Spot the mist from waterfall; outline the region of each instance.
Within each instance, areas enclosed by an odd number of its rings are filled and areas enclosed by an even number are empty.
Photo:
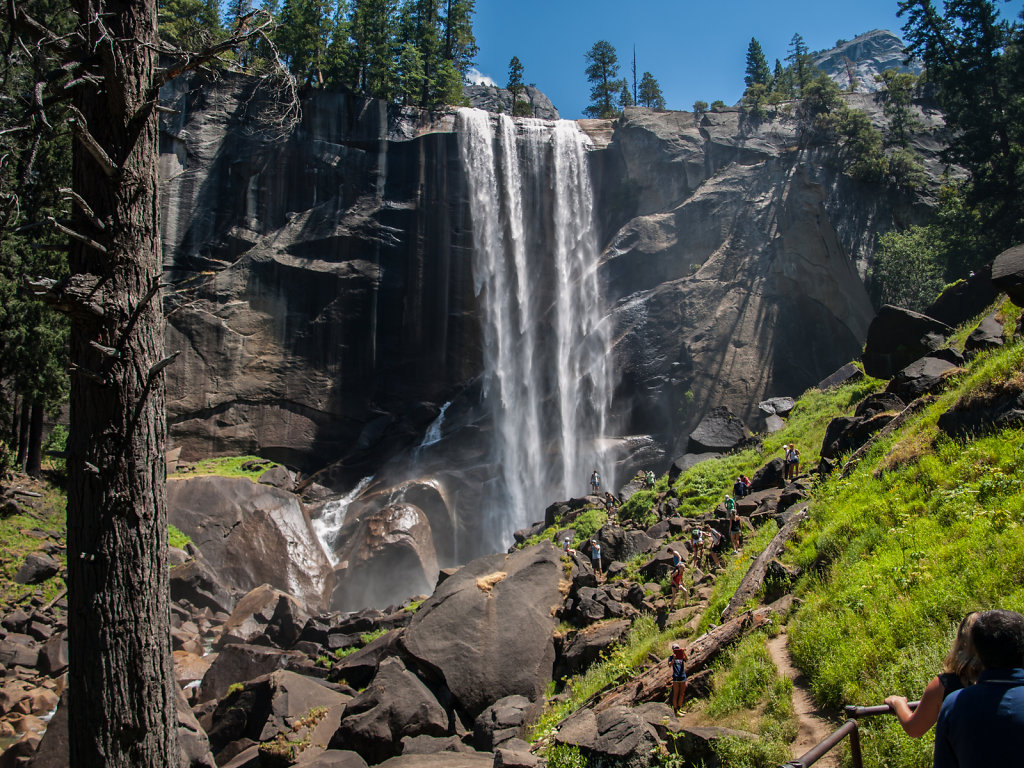
[[[574,122],[517,119],[464,108],[457,113],[460,154],[468,186],[474,239],[473,276],[483,318],[484,366],[483,396],[492,412],[495,477],[484,509],[497,546],[507,546],[511,532],[543,518],[544,508],[553,501],[585,494],[592,469],[600,470],[605,487],[612,487],[612,464],[602,460],[601,447],[611,395],[610,335],[602,308],[602,292],[597,275],[599,254],[593,227],[593,195],[587,159],[589,140]]]

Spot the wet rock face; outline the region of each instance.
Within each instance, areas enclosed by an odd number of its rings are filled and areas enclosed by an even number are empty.
[[[311,610],[318,610],[326,606],[333,584],[332,568],[313,530],[307,514],[295,496],[273,487],[254,483],[244,478],[197,477],[168,481],[167,486],[168,514],[170,522],[191,538],[201,552],[222,587],[247,592],[262,584],[268,584],[297,598]]]
[[[451,390],[478,370],[477,331],[456,137],[430,123],[425,112],[387,109],[384,103],[327,93],[303,104],[303,121],[290,135],[253,121],[261,96],[248,105],[252,84],[230,76],[216,85],[183,82],[163,95],[180,113],[163,123],[162,143],[164,260],[169,279],[180,285],[166,297],[168,347],[183,352],[167,379],[170,429],[185,458],[214,453],[256,452],[308,470],[347,455],[354,464],[369,453],[387,453],[396,440],[403,446],[433,418],[428,409],[410,409],[409,403],[435,402],[434,413]]]
[[[431,592],[439,569],[429,520],[422,510],[409,503],[395,503],[361,517],[343,529],[339,538],[345,542],[337,554],[340,564],[331,605],[338,610],[355,610],[363,606],[384,606],[397,595],[410,595]]]

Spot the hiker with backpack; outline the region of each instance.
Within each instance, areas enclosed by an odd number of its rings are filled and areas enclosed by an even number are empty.
[[[671,682],[672,688],[671,703],[674,713],[678,715],[683,705],[687,683],[685,664],[687,657],[684,649],[677,643],[671,643],[672,655],[669,660],[671,671]]]

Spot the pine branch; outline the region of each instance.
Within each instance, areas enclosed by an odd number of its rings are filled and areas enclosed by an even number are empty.
[[[50,215],[47,219],[55,228],[72,238],[105,255],[109,252],[106,247],[62,224]]]
[[[107,176],[111,178],[118,176],[121,171],[120,167],[113,161],[88,130],[86,119],[78,109],[72,105],[68,107],[71,112],[70,122],[75,136],[93,157]]]

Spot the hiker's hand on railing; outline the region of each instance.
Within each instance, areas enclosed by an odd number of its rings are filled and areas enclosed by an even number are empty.
[[[919,701],[907,702],[905,697],[897,696],[891,696],[886,699],[886,704],[869,706],[864,707],[855,705],[847,705],[845,709],[847,716],[857,718],[867,716],[886,714],[895,714],[895,710],[891,703],[895,700],[902,700],[910,711],[916,709],[919,703]]]

